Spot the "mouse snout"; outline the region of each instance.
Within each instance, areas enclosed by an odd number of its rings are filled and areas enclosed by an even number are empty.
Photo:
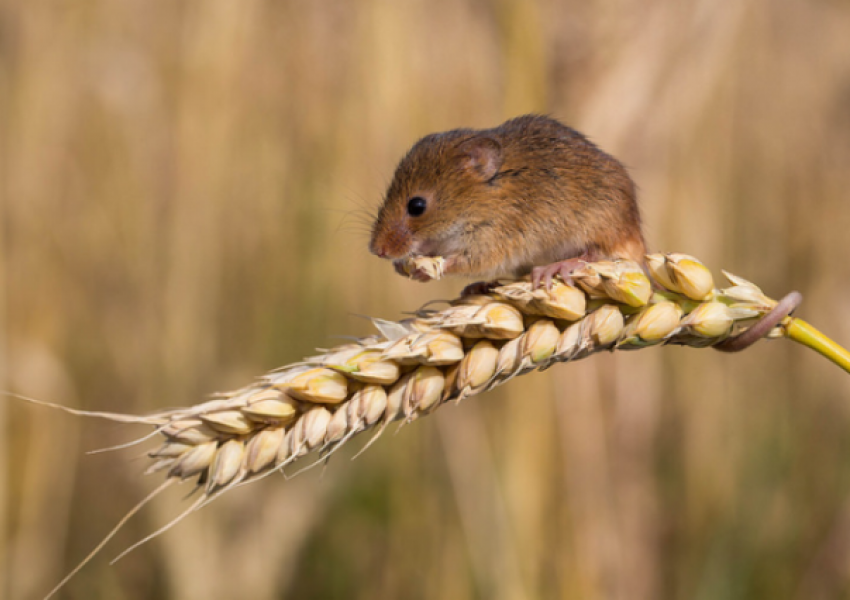
[[[372,244],[370,249],[372,253],[381,258],[393,259],[404,256],[408,253],[403,245],[387,241],[383,242],[378,241]]]
[[[381,258],[386,258],[393,259],[406,256],[410,251],[410,234],[406,231],[397,229],[393,229],[376,234],[373,238],[370,245],[370,251]]]

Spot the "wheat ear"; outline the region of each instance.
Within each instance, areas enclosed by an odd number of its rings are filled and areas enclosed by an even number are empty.
[[[445,403],[480,394],[519,375],[588,356],[599,351],[627,350],[670,344],[739,350],[762,337],[788,337],[814,348],[850,373],[850,353],[798,319],[787,315],[800,302],[798,293],[782,304],[764,295],[756,285],[724,271],[731,287],[716,290],[710,271],[695,258],[680,254],[648,255],[647,270],[627,261],[588,263],[573,273],[571,285],[555,280],[551,289],[531,289],[530,282],[522,280],[501,285],[488,294],[457,298],[444,309],[422,308],[411,318],[396,322],[372,319],[379,333],[328,350],[263,376],[258,382],[191,407],[140,417],[102,413],[70,412],[154,426],[162,445],[148,454],[152,461],[146,473],[164,473],[167,481],[194,480],[200,496],[172,522],[125,551],[119,557],[162,532],[229,489],[279,471],[310,453],[318,456],[316,463],[331,455],[361,431],[376,430],[370,444],[394,421],[410,422],[432,412]],[[440,276],[440,259],[417,259],[435,277]],[[72,574],[90,560],[92,552]]]

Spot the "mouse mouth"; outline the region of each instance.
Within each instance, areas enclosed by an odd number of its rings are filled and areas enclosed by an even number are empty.
[[[442,255],[441,249],[441,244],[435,240],[415,240],[410,246],[406,257],[412,258],[421,257],[436,257]]]
[[[397,232],[391,232],[372,239],[370,246],[370,252],[381,258],[392,260],[396,260],[420,257],[438,257],[444,255],[445,245],[441,240],[429,239],[412,239],[412,236]]]

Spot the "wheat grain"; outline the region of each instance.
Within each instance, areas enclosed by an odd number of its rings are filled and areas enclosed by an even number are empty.
[[[159,416],[158,431],[165,439],[163,445],[151,453],[151,473],[167,470],[168,478],[196,478],[208,498],[234,483],[246,483],[315,451],[326,453],[337,449],[358,433],[400,419],[412,421],[444,403],[478,394],[521,374],[610,349],[636,349],[665,343],[709,347],[741,332],[777,304],[748,281],[729,275],[732,286],[726,290],[704,289],[711,276],[697,260],[683,255],[649,256],[656,290],[638,265],[624,261],[589,263],[574,273],[575,287],[557,282],[551,290],[532,290],[529,281],[517,281],[496,288],[489,295],[460,298],[443,310],[421,309],[414,318],[394,323],[375,321],[382,335],[361,339],[268,374],[255,384],[203,404]]]
[[[195,479],[200,497],[178,517],[120,555],[157,536],[225,491],[282,469],[310,453],[328,457],[360,432],[378,428],[368,447],[392,421],[412,421],[448,402],[479,394],[524,373],[583,358],[601,350],[637,349],[666,343],[702,347],[717,345],[750,329],[777,305],[752,283],[724,272],[732,287],[714,290],[711,274],[699,261],[684,254],[647,256],[651,281],[639,265],[625,261],[588,263],[573,272],[573,286],[557,280],[551,289],[532,289],[530,281],[517,281],[499,285],[490,294],[458,298],[441,311],[426,307],[417,311],[414,317],[396,322],[373,319],[379,334],[356,340],[265,375],[257,383],[194,406],[142,417],[92,412],[93,416],[154,425],[163,443],[148,454],[152,462],[146,473],[166,472],[166,481],[155,494],[172,481]],[[441,259],[419,258],[412,267],[438,276],[443,272]],[[784,325],[770,326],[772,338],[785,334]],[[136,512],[153,494],[130,512]]]

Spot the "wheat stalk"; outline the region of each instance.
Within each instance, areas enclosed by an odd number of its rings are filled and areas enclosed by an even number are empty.
[[[257,382],[198,405],[142,417],[62,409],[73,413],[155,426],[153,434],[162,443],[148,455],[152,461],[146,473],[165,473],[165,482],[132,510],[92,553],[51,592],[50,596],[94,556],[131,515],[174,481],[195,480],[198,497],[179,517],[121,553],[115,560],[164,531],[231,488],[279,471],[309,454],[316,454],[320,463],[362,431],[376,430],[367,447],[394,421],[411,422],[445,404],[479,394],[524,373],[583,358],[600,351],[626,350],[668,344],[738,350],[763,337],[789,337],[813,347],[850,372],[850,354],[803,322],[787,315],[799,302],[799,293],[779,303],[763,294],[756,285],[724,271],[731,287],[716,290],[709,270],[693,257],[678,254],[647,256],[647,271],[627,261],[588,263],[573,273],[570,285],[555,280],[551,289],[533,289],[529,281],[516,281],[494,288],[490,294],[460,297],[441,310],[425,307],[406,320],[395,322],[372,319],[379,333],[323,352],[265,375]],[[435,278],[440,277],[440,259],[419,258],[412,267],[425,270]]]

